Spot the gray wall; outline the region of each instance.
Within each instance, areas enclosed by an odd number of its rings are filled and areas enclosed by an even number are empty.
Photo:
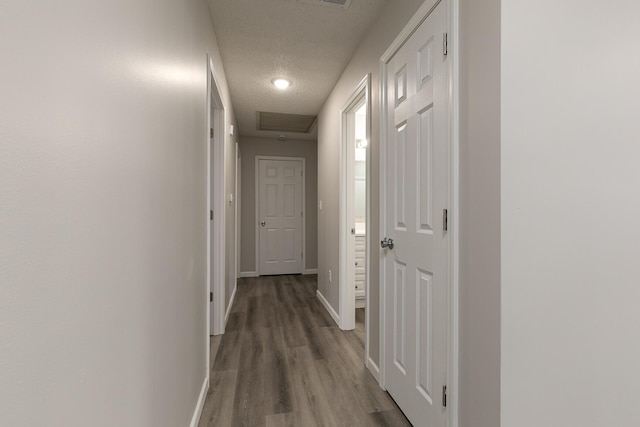
[[[341,110],[362,79],[367,73],[371,73],[371,90],[372,108],[371,139],[369,146],[371,157],[371,242],[379,242],[379,196],[380,188],[379,167],[380,163],[379,148],[379,118],[380,102],[379,97],[380,87],[379,83],[380,57],[423,2],[420,0],[401,0],[385,3],[380,16],[363,39],[350,62],[323,107],[319,116],[318,145],[319,179],[318,197],[323,203],[323,211],[319,212],[318,281],[319,290],[335,310],[339,313],[339,231],[340,149],[341,139],[340,130]],[[373,244],[370,259],[370,303],[369,308],[371,315],[369,333],[371,359],[377,364],[379,360],[379,279],[380,254],[377,244]],[[333,282],[328,282],[328,270],[332,271]]]
[[[188,426],[191,420],[206,376],[206,236],[207,52],[212,55],[228,112],[227,123],[233,123],[230,98],[207,6],[203,0],[101,1],[60,0],[53,4],[12,1],[2,3],[0,49],[6,59],[0,69],[2,96],[0,103],[0,376],[0,426],[56,425],[61,426]]]
[[[257,224],[255,214],[255,159],[257,155],[268,156],[305,157],[305,180],[306,246],[304,254],[307,270],[317,268],[318,229],[317,218],[317,191],[318,187],[317,154],[317,145],[316,141],[289,139],[285,141],[270,138],[248,137],[240,137],[241,161],[241,186],[241,259],[240,272],[257,272],[255,263],[256,251],[255,232]]]
[[[460,371],[460,427],[500,427],[500,421],[500,169],[500,0],[462,0],[460,4],[460,102],[460,279],[460,339],[459,343]]]

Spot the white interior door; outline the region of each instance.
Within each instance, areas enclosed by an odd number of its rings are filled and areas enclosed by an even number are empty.
[[[302,184],[302,160],[275,160],[259,159],[258,164],[259,206],[258,210],[259,248],[259,275],[294,274],[302,273],[303,267],[302,240],[303,199]]]
[[[385,329],[385,386],[414,426],[445,427],[447,419],[446,409],[443,405],[443,387],[446,383],[448,350],[449,240],[443,220],[443,211],[448,205],[449,178],[448,125],[448,76],[443,45],[447,13],[446,4],[443,0],[387,63],[386,92],[387,127],[385,197],[385,237],[393,240],[393,248],[384,249]]]

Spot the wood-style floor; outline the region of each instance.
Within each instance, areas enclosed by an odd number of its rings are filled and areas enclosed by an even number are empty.
[[[235,303],[230,314],[225,335],[212,339],[213,362],[209,392],[206,399],[200,423],[201,427],[245,426],[249,427],[380,426],[411,426],[386,392],[381,389],[364,365],[364,309],[357,312],[357,328],[353,331],[341,331],[337,326],[316,297],[317,276],[296,276],[271,276],[239,280]]]

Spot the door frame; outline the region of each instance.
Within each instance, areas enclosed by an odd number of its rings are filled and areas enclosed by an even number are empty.
[[[235,166],[236,170],[235,185],[235,201],[234,205],[235,213],[235,246],[236,250],[235,263],[235,273],[236,281],[240,276],[240,263],[241,249],[240,244],[241,216],[241,162],[241,155],[239,143],[235,141],[235,147],[236,153],[235,160],[236,164]]]
[[[340,132],[341,136],[340,167],[339,256],[339,327],[343,330],[353,330],[355,326],[355,287],[349,283],[349,278],[355,276],[355,249],[351,233],[350,218],[354,217],[354,206],[352,193],[349,189],[354,180],[354,169],[355,141],[351,137],[351,123],[358,107],[364,103],[367,107],[366,120],[366,140],[371,141],[371,73],[364,76],[354,89],[341,110]],[[371,150],[369,146],[366,151],[366,190],[366,214],[365,249],[366,253],[365,270],[365,307],[369,307],[370,301],[370,240],[371,212],[370,208],[371,164]],[[365,309],[365,362],[368,367],[369,353],[369,332],[370,310]]]
[[[222,97],[217,75],[211,56],[207,55],[207,109],[206,148],[207,158],[206,190],[207,210],[206,214],[207,228],[207,292],[205,298],[207,309],[207,367],[209,363],[209,336],[223,334],[225,326],[224,322],[225,312],[225,207],[224,199],[225,191],[225,160],[226,110]],[[214,210],[213,221],[209,217],[209,210]],[[210,138],[210,128],[214,128],[213,139]],[[213,303],[210,303],[209,294],[213,292]],[[211,241],[211,232],[212,226],[215,238]],[[213,164],[211,164],[211,154],[213,154]],[[216,255],[212,262],[212,253]],[[213,187],[213,197],[210,195]],[[210,152],[213,145],[213,153]]]
[[[386,236],[386,189],[384,184],[386,180],[386,159],[384,155],[387,145],[387,64],[438,4],[442,2],[447,2],[448,52],[449,59],[448,74],[449,93],[448,124],[450,149],[449,192],[450,209],[449,216],[449,231],[451,240],[449,257],[450,281],[449,303],[447,396],[449,413],[447,418],[449,427],[458,427],[459,411],[459,247],[460,243],[459,228],[460,209],[459,194],[460,167],[459,162],[459,108],[459,90],[460,86],[459,69],[459,0],[426,0],[380,58],[380,171],[380,237]],[[384,390],[386,378],[385,330],[387,301],[386,300],[385,263],[381,256],[380,269],[380,358],[379,362],[380,374],[379,384]]]
[[[255,155],[255,219],[254,223],[255,231],[255,259],[256,277],[260,277],[260,245],[259,230],[260,214],[260,185],[259,162],[261,160],[299,161],[301,161],[302,165],[302,219],[301,223],[302,231],[302,240],[301,244],[302,256],[302,275],[306,270],[306,220],[307,216],[306,211],[306,159],[302,157],[273,156]]]

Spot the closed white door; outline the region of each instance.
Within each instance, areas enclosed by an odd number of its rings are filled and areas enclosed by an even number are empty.
[[[303,217],[302,188],[302,160],[273,160],[259,159],[258,164],[259,206],[258,210],[259,248],[259,275],[295,274],[302,273],[303,267],[302,240],[302,221]]]
[[[414,426],[442,427],[446,425],[447,413],[443,403],[443,388],[447,379],[449,291],[448,256],[449,240],[443,220],[443,211],[448,205],[449,161],[447,119],[448,106],[447,63],[442,41],[446,30],[446,2],[442,1],[387,63],[387,131],[385,188],[386,192],[385,229],[383,236],[393,240],[393,248],[383,249],[385,272],[385,386]]]

